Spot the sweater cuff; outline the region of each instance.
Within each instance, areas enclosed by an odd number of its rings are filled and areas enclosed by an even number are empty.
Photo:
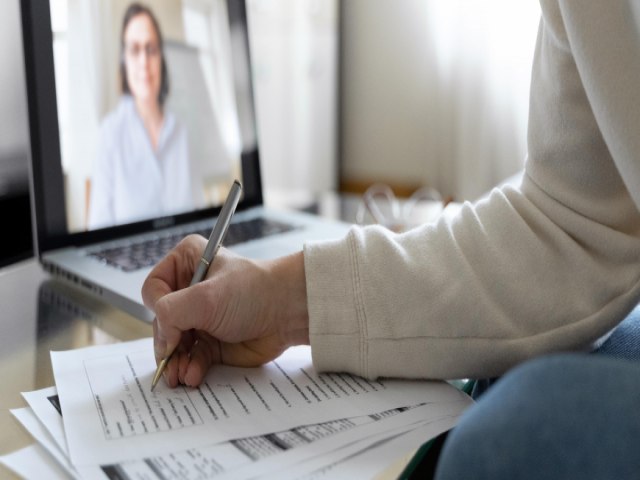
[[[365,366],[361,322],[357,304],[359,293],[356,286],[358,281],[353,245],[353,229],[346,237],[340,240],[307,243],[304,247],[304,257],[309,319],[309,335],[314,366],[317,371],[346,371],[363,375]]]

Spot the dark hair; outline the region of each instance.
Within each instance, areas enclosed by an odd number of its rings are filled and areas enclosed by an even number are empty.
[[[121,89],[123,94],[132,94],[128,83],[125,59],[125,31],[130,21],[135,17],[139,15],[147,15],[151,21],[158,37],[159,45],[158,45],[161,58],[161,79],[160,90],[158,96],[158,103],[162,108],[169,92],[169,77],[165,59],[162,34],[157,20],[149,7],[138,3],[132,3],[127,9],[123,18],[121,37],[120,74],[121,80]]]

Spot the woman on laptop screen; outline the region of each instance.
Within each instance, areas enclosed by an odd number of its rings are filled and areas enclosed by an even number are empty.
[[[115,109],[106,116],[101,125],[98,152],[94,163],[91,179],[88,225],[90,229],[99,228],[182,212],[194,208],[193,190],[191,185],[187,129],[164,107],[169,90],[169,80],[160,27],[150,8],[134,3],[125,11],[120,41],[120,64],[121,98]]]

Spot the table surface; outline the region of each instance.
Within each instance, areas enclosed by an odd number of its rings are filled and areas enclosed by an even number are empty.
[[[138,339],[152,335],[151,325],[120,310],[61,281],[55,280],[43,271],[36,259],[30,259],[0,270],[0,385],[0,456],[34,443],[33,439],[14,418],[8,410],[27,406],[20,393],[40,389],[54,385],[50,356],[51,350],[67,350],[86,346]],[[358,203],[354,197],[337,202],[334,196],[325,196],[308,209],[329,217],[352,221]],[[16,478],[14,474],[0,465],[0,478]],[[301,197],[299,207],[307,201]]]
[[[1,314],[0,355],[0,441],[0,454],[6,454],[34,443],[33,439],[13,417],[9,409],[27,406],[20,393],[55,385],[49,351],[72,349],[92,345],[137,339],[153,335],[151,325],[61,282],[51,279],[42,269],[34,258],[2,270],[0,274],[0,310]],[[12,473],[0,465],[0,478],[16,478]]]

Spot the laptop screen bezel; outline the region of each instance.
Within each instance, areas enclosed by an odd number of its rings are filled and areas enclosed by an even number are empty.
[[[21,8],[31,152],[30,171],[31,193],[35,247],[39,256],[51,250],[72,246],[80,246],[156,230],[214,217],[219,213],[221,206],[96,230],[73,233],[69,233],[66,217],[55,79],[53,41],[49,0],[21,0]],[[241,159],[243,197],[238,206],[238,211],[261,205],[263,201],[259,154],[259,142],[256,137],[255,147],[242,152]],[[245,0],[226,0],[230,25],[242,25],[244,31],[247,62],[251,65],[246,7]],[[249,78],[249,93],[253,111],[254,128],[258,128],[255,121],[255,107],[252,78]]]

